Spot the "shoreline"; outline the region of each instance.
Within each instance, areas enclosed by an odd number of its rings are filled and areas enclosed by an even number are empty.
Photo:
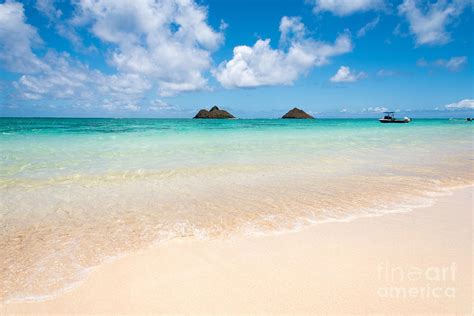
[[[11,301],[0,306],[1,313],[88,313],[95,312],[104,313],[197,312],[202,313],[247,312],[441,312],[441,303],[445,312],[469,312],[472,294],[472,185],[435,198],[434,205],[417,208],[409,212],[399,212],[359,218],[349,221],[328,222],[323,225],[313,225],[300,231],[228,240],[197,240],[193,238],[180,238],[127,255],[95,267],[83,282],[71,289],[48,300],[34,301]],[[429,292],[441,285],[445,288],[455,287],[457,294],[455,298],[400,298],[384,300],[373,288],[382,288],[387,281],[374,278],[378,269],[384,269],[382,261],[390,267],[409,269],[412,265],[422,270],[430,266],[449,269],[450,260],[455,263],[459,278],[440,282],[396,280],[390,282],[412,289],[417,288]],[[456,216],[452,216],[452,209],[458,209]],[[399,236],[407,244],[402,245]],[[335,300],[336,292],[340,298]]]
[[[343,218],[331,218],[319,220],[305,219],[305,223],[298,224],[293,222],[293,227],[284,229],[282,228],[271,231],[251,231],[241,232],[233,236],[221,237],[215,238],[224,242],[229,241],[250,238],[261,238],[303,232],[311,229],[319,225],[339,223],[350,223],[362,219],[367,219],[381,217],[388,215],[408,213],[415,211],[420,208],[425,208],[433,206],[440,198],[451,195],[455,192],[464,189],[470,188],[474,189],[474,184],[458,184],[458,185],[439,188],[435,191],[427,191],[418,197],[418,201],[413,200],[407,203],[397,207],[390,207],[382,211],[380,209],[374,212],[375,208],[369,208],[367,212],[362,209],[356,212]],[[81,286],[93,271],[104,264],[109,264],[115,261],[134,254],[165,245],[176,240],[191,240],[203,242],[208,241],[213,241],[214,239],[203,238],[196,236],[189,236],[185,237],[172,237],[168,239],[158,240],[147,245],[142,248],[124,252],[103,259],[99,264],[87,267],[83,267],[81,272],[78,273],[75,280],[66,284],[61,288],[50,293],[40,294],[32,294],[20,295],[3,300],[0,300],[0,307],[2,304],[21,303],[31,303],[52,300]]]

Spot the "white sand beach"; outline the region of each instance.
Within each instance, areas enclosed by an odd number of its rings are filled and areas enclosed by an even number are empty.
[[[319,224],[299,232],[260,237],[250,237],[241,239],[204,241],[192,239],[176,239],[101,265],[94,270],[81,285],[50,300],[30,302],[11,302],[3,305],[0,310],[1,314],[38,313],[56,314],[125,313],[368,313],[393,313],[397,314],[442,313],[472,314],[472,266],[473,188],[458,189],[452,195],[440,197],[434,205],[409,212],[359,219],[349,222]]]

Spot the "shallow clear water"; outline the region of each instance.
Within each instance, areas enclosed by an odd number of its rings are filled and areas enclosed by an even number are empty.
[[[376,120],[217,120],[123,119],[14,119],[0,118],[0,247],[1,299],[39,298],[57,292],[81,278],[84,271],[108,258],[161,241],[180,236],[194,236],[198,238],[230,238],[244,234],[263,234],[297,229],[306,225],[334,220],[344,220],[405,210],[430,203],[435,195],[453,187],[472,184],[474,176],[473,125],[461,120],[416,120],[409,124],[381,124]]]

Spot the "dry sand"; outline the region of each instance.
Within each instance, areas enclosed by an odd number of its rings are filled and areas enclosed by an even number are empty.
[[[472,313],[472,262],[473,188],[456,190],[453,195],[441,197],[434,206],[416,209],[412,212],[361,219],[346,223],[330,223],[317,225],[300,232],[227,241],[202,241],[190,239],[175,240],[102,265],[95,269],[80,286],[51,300],[38,302],[19,302],[6,304],[0,307],[0,313],[232,313],[430,313]]]

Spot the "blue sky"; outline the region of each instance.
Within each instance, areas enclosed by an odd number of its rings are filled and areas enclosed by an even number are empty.
[[[0,1],[0,116],[148,117],[191,117],[198,109],[218,105],[229,110],[238,117],[279,117],[295,105],[319,117],[375,117],[385,110],[393,110],[412,117],[471,117],[474,110],[473,9],[470,0],[443,1],[331,0],[178,0],[174,1],[156,0],[77,0],[69,2],[56,0],[18,1]]]

